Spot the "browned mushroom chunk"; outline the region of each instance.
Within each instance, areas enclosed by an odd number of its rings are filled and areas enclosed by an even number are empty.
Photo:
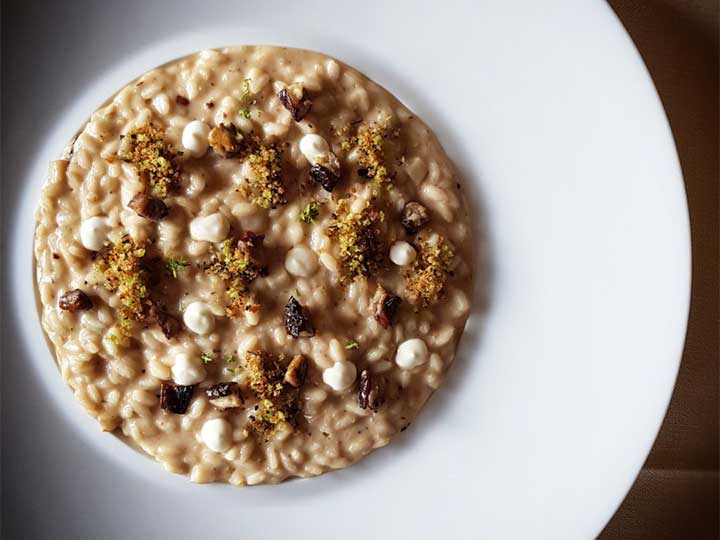
[[[160,284],[163,275],[165,271],[165,262],[161,257],[155,256],[146,256],[141,259],[140,264],[140,268],[142,273],[141,277],[146,286],[152,288]]]
[[[290,113],[293,119],[297,122],[301,121],[304,116],[308,113],[312,105],[312,101],[308,99],[307,93],[302,83],[294,83],[282,89],[277,95],[282,104]]]
[[[75,289],[66,292],[59,298],[59,305],[60,309],[72,312],[73,313],[79,310],[87,310],[91,309],[93,305],[92,301],[86,293],[79,289]]]
[[[405,205],[401,217],[401,222],[407,233],[411,235],[415,234],[419,230],[430,221],[429,213],[424,206],[417,202],[410,202]]]
[[[284,309],[284,321],[287,333],[295,338],[302,337],[309,337],[314,336],[315,332],[308,312],[292,295]]]
[[[208,141],[213,150],[222,157],[227,158],[232,157],[240,153],[243,136],[232,123],[227,123],[213,128],[208,135]]]
[[[370,304],[371,311],[375,319],[379,322],[382,327],[386,329],[394,323],[402,300],[399,296],[394,295],[390,293],[380,285],[377,286],[376,292]]]
[[[241,234],[236,243],[238,249],[242,252],[247,254],[253,261],[257,268],[258,276],[263,277],[268,275],[268,267],[263,261],[263,245],[264,235],[260,235],[250,231],[244,231]]]
[[[259,235],[251,231],[244,231],[237,240],[237,244],[238,248],[248,253],[252,256],[257,256],[257,250],[262,246],[262,242],[264,238],[264,235]]]
[[[312,164],[309,174],[311,179],[322,186],[325,191],[332,192],[339,181],[341,179],[329,169],[319,164]]]
[[[289,364],[284,377],[284,381],[295,388],[299,388],[304,382],[307,372],[307,363],[305,359],[302,355],[296,355]]]
[[[164,202],[159,199],[150,196],[144,193],[137,193],[129,202],[127,206],[136,212],[141,217],[154,221],[158,221],[167,215],[168,209]]]
[[[176,385],[169,383],[161,383],[160,404],[161,408],[175,414],[185,414],[192,397],[194,389],[192,385],[188,386]]]
[[[206,390],[206,394],[211,404],[219,409],[226,409],[239,407],[244,403],[238,387],[237,383],[231,382],[223,382],[215,385]]]
[[[366,368],[360,374],[358,395],[360,408],[365,409],[369,408],[376,413],[384,401],[381,387],[375,377]]]
[[[171,339],[179,333],[182,327],[180,321],[156,305],[151,306],[150,314],[151,320],[157,323],[166,338]]]

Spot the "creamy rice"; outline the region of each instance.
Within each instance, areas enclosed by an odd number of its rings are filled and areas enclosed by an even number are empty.
[[[103,430],[120,432],[172,472],[189,475],[194,482],[228,482],[235,485],[275,483],[291,477],[307,477],[350,465],[406,428],[445,376],[469,313],[472,283],[472,253],[468,212],[455,170],[429,128],[394,97],[354,69],[318,53],[274,47],[239,47],[201,52],[149,72],[127,86],[92,116],[61,159],[52,163],[37,213],[35,248],[37,280],[43,327],[53,344],[61,374],[87,412],[96,417]],[[392,187],[375,202],[384,213],[385,264],[371,275],[342,283],[337,241],[328,231],[339,199],[349,197],[351,206],[372,197],[368,179],[356,173],[360,165],[352,136],[360,125],[385,124],[392,135],[385,141]],[[119,326],[119,295],[109,292],[96,265],[101,246],[119,242],[126,234],[161,258],[187,261],[174,277],[165,275],[154,291],[169,314],[184,322],[182,330],[169,340],[157,325],[135,323],[125,335]],[[256,398],[248,388],[248,371],[242,368],[245,352],[258,350],[306,358],[308,375],[300,388],[296,425],[281,422],[274,432],[260,436],[249,428]],[[169,213],[157,222],[140,216],[126,205],[145,188],[134,165],[117,158],[123,147],[122,135],[149,122],[164,129],[164,140],[184,154],[176,159],[181,171],[179,190],[164,198]],[[243,134],[257,133],[264,142],[277,142],[282,150],[282,179],[287,203],[268,210],[253,203],[241,186],[249,173],[243,159],[223,158],[208,147],[208,129],[230,122]],[[269,273],[250,282],[249,290],[261,309],[236,318],[226,317],[226,283],[202,268],[225,238],[236,238],[246,230],[263,235],[262,248]],[[425,306],[410,299],[403,276],[417,258],[417,240],[399,222],[404,206],[413,200],[422,204],[431,218],[419,234],[444,236],[455,251],[451,273],[438,301]],[[313,150],[338,157],[340,180],[331,194],[307,178]],[[284,323],[282,310],[292,295],[308,310],[315,332],[312,337],[291,337]],[[403,299],[394,323],[385,329],[370,311],[378,284]],[[184,414],[173,414],[159,406],[161,383],[193,385],[192,398]],[[276,94],[284,88],[300,81],[313,105],[300,121],[295,121]],[[221,409],[212,404],[205,390],[221,381],[236,381],[245,403],[240,407]],[[363,369],[379,381],[384,400],[377,410],[362,408],[358,390]],[[72,312],[58,306],[62,293],[79,288],[91,298],[93,307]],[[302,211],[314,200],[320,209],[314,223],[300,222]],[[315,146],[308,134],[319,134],[330,150]]]

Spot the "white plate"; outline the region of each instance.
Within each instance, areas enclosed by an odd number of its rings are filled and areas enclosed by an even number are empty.
[[[60,38],[32,59],[37,87],[22,89],[44,111],[55,98],[62,107],[41,145],[18,111],[25,103],[9,107],[6,191],[8,293],[4,347],[3,507],[6,531],[30,538],[127,538],[154,537],[366,539],[375,538],[592,538],[600,531],[627,491],[652,445],[673,388],[683,343],[689,298],[690,260],[688,216],[680,170],[667,120],[638,53],[614,16],[602,2],[446,3],[425,7],[413,2],[206,2],[200,11],[175,2],[125,3],[120,13],[91,10]],[[480,266],[489,270],[478,286],[474,315],[448,380],[409,430],[356,466],[315,479],[250,489],[193,485],[184,477],[171,475],[112,436],[101,433],[63,385],[44,343],[32,300],[31,264],[32,216],[46,168],[87,115],[108,96],[146,69],[196,49],[242,43],[284,44],[320,50],[350,63],[390,90],[431,125],[458,166],[472,200]],[[237,22],[233,29],[207,26],[217,21]],[[68,65],[68,52],[85,50],[85,54]],[[176,28],[196,28],[191,34],[175,33]]]

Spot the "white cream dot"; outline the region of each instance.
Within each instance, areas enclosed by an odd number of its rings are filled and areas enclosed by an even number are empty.
[[[190,222],[190,234],[192,239],[200,241],[219,242],[225,239],[229,231],[229,221],[219,212],[205,216],[197,217]]]
[[[194,357],[182,351],[175,356],[173,365],[171,369],[173,380],[176,384],[186,386],[196,384],[204,380],[206,376],[206,372],[201,359],[198,357]]]
[[[309,277],[314,274],[317,269],[317,255],[310,249],[302,244],[294,247],[287,252],[285,263],[286,270],[292,275],[298,277]]]
[[[404,370],[409,370],[414,368],[427,362],[429,354],[428,348],[423,340],[419,338],[414,338],[405,341],[398,347],[395,360],[398,366]]]
[[[203,335],[211,332],[215,325],[215,320],[214,315],[208,306],[202,302],[196,301],[188,305],[185,310],[183,316],[183,320],[187,328],[195,333]]]
[[[415,248],[407,242],[403,241],[397,241],[390,247],[390,258],[393,263],[399,266],[407,266],[415,260],[417,255]]]
[[[216,452],[224,452],[229,449],[232,443],[232,426],[227,420],[220,418],[215,418],[206,421],[202,426],[200,435],[203,442],[208,448]]]
[[[97,216],[83,220],[80,226],[80,237],[82,245],[87,249],[93,251],[99,251],[103,246],[107,238],[108,233],[110,229],[107,218]]]
[[[357,371],[356,366],[351,362],[344,361],[334,362],[333,366],[324,370],[322,376],[324,383],[331,387],[334,391],[342,391],[347,389],[355,382]]]
[[[308,162],[312,164],[316,163],[319,158],[329,153],[330,148],[326,140],[321,135],[310,133],[303,136],[300,141],[299,146],[301,152]]]
[[[208,137],[210,129],[208,125],[199,120],[193,120],[186,125],[182,134],[182,144],[185,150],[194,157],[201,157],[207,151],[209,144]]]

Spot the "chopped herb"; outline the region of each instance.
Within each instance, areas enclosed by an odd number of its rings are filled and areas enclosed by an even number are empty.
[[[174,259],[176,258],[169,258],[166,262],[165,266],[168,271],[173,277],[173,278],[177,279],[179,271],[190,265],[184,258]]]
[[[252,105],[256,103],[256,100],[252,92],[251,85],[251,80],[252,79],[248,78],[243,81],[243,93],[240,99],[241,104],[246,105]]]
[[[351,339],[346,339],[344,345],[347,350],[355,349],[359,349],[359,344],[355,341]]]
[[[299,221],[308,224],[314,224],[319,214],[319,206],[317,202],[311,201],[313,202],[308,203],[302,211],[299,216]]]
[[[294,289],[295,294],[297,297],[301,297],[301,294],[297,288]]]
[[[239,100],[243,108],[239,112],[240,115],[246,119],[249,119],[251,116],[250,106],[255,104],[256,100],[252,92],[251,85],[251,79],[248,78],[243,81],[243,91],[242,95]]]
[[[200,357],[204,365],[211,363],[214,359],[213,354],[211,353],[203,352]]]
[[[225,359],[226,363],[232,363],[236,360],[235,359],[234,355],[230,354],[225,355]]]

